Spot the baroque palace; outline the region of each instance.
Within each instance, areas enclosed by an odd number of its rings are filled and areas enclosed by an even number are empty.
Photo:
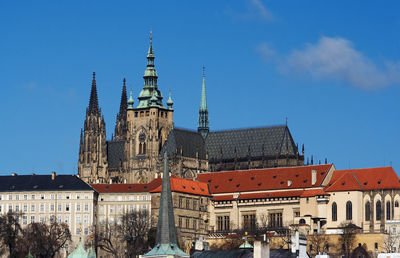
[[[147,183],[157,177],[162,171],[162,154],[167,151],[171,170],[176,175],[183,178],[195,178],[199,172],[214,171],[287,166],[296,166],[304,164],[304,146],[300,154],[287,126],[278,126],[237,130],[210,131],[209,127],[204,70],[197,131],[175,128],[173,120],[173,103],[170,92],[165,106],[163,102],[163,96],[156,82],[158,78],[154,62],[155,57],[150,36],[150,44],[147,54],[147,65],[144,75],[144,85],[138,97],[138,101],[136,105],[131,92],[128,100],[125,79],[123,83],[119,113],[117,117],[114,136],[110,140],[106,139],[105,123],[98,100],[95,73],[93,75],[89,105],[86,111],[86,117],[80,139],[78,174],[85,181],[89,183],[107,183],[111,182],[128,183]]]

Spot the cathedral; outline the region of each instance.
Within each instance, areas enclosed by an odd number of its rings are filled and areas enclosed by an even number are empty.
[[[209,127],[204,68],[203,73],[197,131],[177,128],[173,124],[173,103],[170,92],[169,97],[164,106],[163,97],[157,83],[158,78],[154,62],[155,57],[152,45],[152,37],[150,43],[147,55],[147,66],[144,73],[144,85],[139,95],[136,105],[131,92],[128,100],[125,79],[123,81],[120,108],[116,121],[115,132],[110,141],[106,139],[105,123],[98,100],[95,73],[93,75],[90,98],[83,129],[81,129],[78,167],[79,177],[89,183],[145,183],[149,182],[162,173],[163,154],[167,152],[170,167],[172,172],[182,178],[196,178],[198,173],[249,169],[304,165],[304,145],[300,154],[287,125],[233,130],[210,131]]]

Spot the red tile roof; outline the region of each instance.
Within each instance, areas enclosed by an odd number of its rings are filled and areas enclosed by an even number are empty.
[[[308,189],[303,192],[300,197],[311,197],[323,195],[330,195],[327,193],[322,189],[318,188],[319,189]]]
[[[377,168],[354,169],[344,170],[338,170],[334,171],[333,175],[330,181],[324,190],[328,192],[337,191],[345,191],[356,190],[360,191],[365,190],[392,189],[400,189],[400,180],[396,173],[392,167],[379,167]]]
[[[257,193],[241,194],[238,199],[251,199],[270,198],[289,197],[300,197],[301,195],[304,191],[302,190],[295,190],[293,191],[287,191],[271,192]]]
[[[327,164],[325,165],[304,166],[279,168],[259,169],[236,171],[231,171],[207,173],[199,174],[197,179],[202,182],[209,183],[211,194],[253,191],[271,190],[290,189],[316,187],[320,186],[333,164]],[[317,174],[317,179],[314,185],[311,184],[311,178],[312,170],[316,170]],[[287,185],[289,181],[290,186]]]
[[[170,178],[171,186],[171,191],[174,192],[179,192],[197,195],[207,196],[211,196],[209,192],[207,183],[185,179],[176,177],[172,177]],[[161,183],[158,187],[151,191],[153,193],[157,192],[161,192]]]
[[[214,197],[212,199],[216,201],[232,200],[233,200],[233,195],[220,195],[216,196],[212,196]]]
[[[113,184],[91,184],[92,188],[94,188],[97,192],[102,193],[126,193],[133,192],[131,193],[140,192],[149,192],[149,184],[119,184],[115,183]]]

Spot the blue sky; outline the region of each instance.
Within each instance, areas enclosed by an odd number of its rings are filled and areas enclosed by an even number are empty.
[[[400,173],[399,127],[400,67],[400,4],[396,1],[265,1],[258,0],[220,1],[0,1],[0,110],[2,143],[0,173],[48,173],[53,170],[59,173],[73,174],[77,172],[79,136],[89,98],[92,72],[96,72],[99,100],[107,127],[107,137],[111,138],[119,105],[123,77],[136,98],[142,87],[149,33],[152,29],[160,89],[164,95],[171,89],[175,109],[174,120],[176,126],[195,129],[200,98],[202,66],[206,66],[206,78],[211,130],[266,126],[284,124],[286,117],[295,141],[305,145],[306,157],[313,155],[315,161],[327,159],[339,169],[370,167],[391,165]]]

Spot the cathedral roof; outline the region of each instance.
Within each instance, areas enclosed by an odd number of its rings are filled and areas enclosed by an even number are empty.
[[[268,157],[279,155],[296,155],[297,149],[289,130],[287,126],[274,126],[270,127],[266,127],[234,130],[215,131],[209,133],[206,139],[206,147],[209,158],[210,161],[222,159],[243,159],[249,157],[260,157],[264,156]]]
[[[182,156],[196,158],[196,154],[198,153],[200,159],[205,159],[206,157],[205,143],[202,137],[198,132],[186,129],[174,128],[170,133],[165,144],[164,145],[159,155],[163,155],[166,150],[169,156],[175,153],[180,154],[182,151]]]
[[[91,187],[75,175],[56,175],[53,180],[51,175],[36,175],[26,175],[4,176],[0,176],[0,192],[21,191],[68,191],[93,190]]]
[[[107,141],[107,150],[108,164],[109,168],[118,168],[122,167],[122,163],[124,160],[124,150],[125,142],[123,141]]]
[[[207,153],[210,162],[217,161],[221,159],[245,159],[249,157],[274,157],[277,155],[287,155],[292,156],[297,154],[297,149],[290,132],[288,126],[274,126],[267,127],[218,131],[210,132],[204,142],[200,133],[191,130],[175,128],[170,133],[161,153],[162,154],[166,149],[169,155],[176,153],[180,154],[181,149],[183,156],[195,158],[198,151],[199,157],[204,159]]]

